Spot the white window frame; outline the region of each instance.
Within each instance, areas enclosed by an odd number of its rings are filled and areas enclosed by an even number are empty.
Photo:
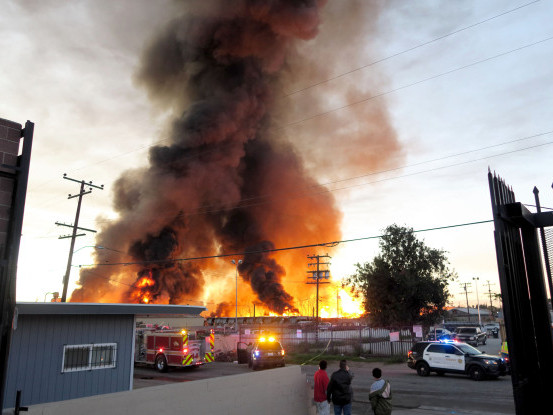
[[[93,343],[90,344],[64,345],[63,351],[61,371],[63,373],[80,371],[84,371],[104,369],[115,368],[117,359],[117,343]],[[73,349],[85,349],[88,348],[88,364],[79,367],[65,368],[66,351]],[[105,347],[108,346],[112,348],[112,360],[111,364],[101,365],[103,366],[92,366],[92,359],[93,349],[97,347]]]

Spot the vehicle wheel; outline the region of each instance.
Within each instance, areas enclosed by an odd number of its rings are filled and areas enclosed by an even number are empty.
[[[258,370],[259,369],[259,365],[257,363],[253,362],[252,361],[252,366],[251,366],[254,371]]]
[[[423,376],[424,377],[429,376],[430,372],[430,370],[429,365],[425,362],[419,362],[416,367],[417,373],[419,376]]]
[[[250,359],[248,359],[248,367],[251,368],[252,368],[252,360]]]
[[[473,380],[478,381],[482,379],[484,375],[483,369],[481,367],[474,365],[476,366],[471,366],[469,369],[469,375]]]
[[[166,358],[164,355],[161,354],[157,356],[155,362],[155,368],[160,372],[167,372],[168,368],[168,366]]]

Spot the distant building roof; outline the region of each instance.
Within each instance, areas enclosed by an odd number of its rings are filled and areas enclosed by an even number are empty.
[[[447,310],[448,312],[457,313],[462,313],[467,314],[467,308],[465,307],[455,307]],[[469,308],[468,310],[468,314],[473,315],[478,315],[478,309],[476,308]],[[480,314],[483,315],[489,315],[492,313],[487,309],[481,308],[480,310]]]
[[[119,315],[126,314],[142,316],[162,315],[166,316],[197,315],[206,310],[206,307],[200,306],[156,304],[133,304],[111,303],[59,303],[55,302],[45,303],[36,303],[20,302],[16,304],[17,313],[21,315],[29,315],[40,314],[49,315],[86,314]]]

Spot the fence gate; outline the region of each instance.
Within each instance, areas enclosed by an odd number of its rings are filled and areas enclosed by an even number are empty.
[[[521,203],[516,202],[514,193],[501,178],[489,172],[488,176],[495,229],[495,242],[509,354],[511,362],[512,380],[516,411],[517,415],[537,413],[550,406],[550,394],[553,389],[553,350],[552,329],[547,302],[547,294],[542,257],[545,261],[545,266],[548,272],[548,282],[551,289],[549,258],[544,228],[553,226],[553,212],[541,212],[537,189],[533,189],[536,199],[537,213],[532,213]],[[540,249],[538,229],[541,234],[543,253]]]

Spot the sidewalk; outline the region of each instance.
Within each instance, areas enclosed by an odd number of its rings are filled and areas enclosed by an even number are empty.
[[[458,415],[508,415],[504,413],[492,412],[473,411],[469,411],[461,410],[461,411],[444,408],[426,406],[422,406],[417,408],[402,408],[394,407],[392,411],[392,415],[453,415],[451,414]]]

